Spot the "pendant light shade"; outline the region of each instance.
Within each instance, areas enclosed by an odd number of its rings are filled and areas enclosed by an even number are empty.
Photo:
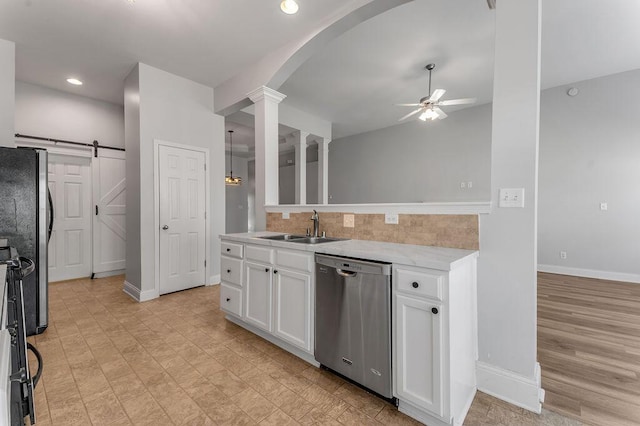
[[[233,177],[232,166],[232,159],[233,153],[232,136],[233,130],[229,130],[228,133],[229,133],[230,153],[230,174],[226,176],[225,177],[225,184],[228,185],[236,186],[241,185],[242,178],[241,180],[241,178],[237,176]]]

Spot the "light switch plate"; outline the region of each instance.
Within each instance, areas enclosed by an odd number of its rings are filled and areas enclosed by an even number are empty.
[[[399,222],[399,215],[397,214],[385,214],[385,224],[398,224]]]
[[[355,219],[354,214],[344,214],[343,219],[343,226],[353,228],[355,225]]]
[[[499,207],[510,208],[524,208],[524,188],[501,188],[499,192]]]

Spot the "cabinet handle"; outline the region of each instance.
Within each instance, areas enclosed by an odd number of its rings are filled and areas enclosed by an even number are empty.
[[[227,269],[227,273],[231,273],[231,269]]]
[[[279,272],[276,270],[274,270],[273,273],[276,274]]]
[[[412,285],[413,288],[417,288],[419,287],[419,283],[417,282],[413,282]]]
[[[230,298],[226,298],[226,300],[228,303],[231,299]]]
[[[269,272],[269,268],[265,268],[265,272]]]
[[[230,248],[227,248],[226,251],[229,252],[231,251]]]
[[[438,314],[438,312],[439,312],[437,308],[435,308],[435,307],[431,309],[432,313],[434,314]]]

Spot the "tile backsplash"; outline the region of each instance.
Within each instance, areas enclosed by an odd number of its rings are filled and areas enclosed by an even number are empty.
[[[456,248],[469,249],[475,250],[479,249],[479,227],[477,215],[400,214],[398,224],[385,224],[385,214],[361,214],[326,212],[319,213],[320,221],[320,232],[325,231],[327,236],[355,239]],[[267,231],[305,234],[307,229],[313,229],[313,223],[310,219],[313,211],[302,213],[290,213],[290,219],[283,219],[281,213],[267,213]],[[344,214],[354,215],[354,227],[344,227]]]

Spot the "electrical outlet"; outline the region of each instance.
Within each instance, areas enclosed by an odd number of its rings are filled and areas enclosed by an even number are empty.
[[[473,183],[472,181],[468,181],[467,184],[467,188],[471,189],[473,187]]]
[[[460,188],[463,189],[467,188],[466,187],[466,183],[465,182],[461,182],[460,184]]]
[[[399,222],[399,215],[397,214],[385,214],[385,224],[398,224]]]
[[[290,213],[288,212],[282,212],[282,219],[290,219]]]
[[[524,208],[524,188],[501,188],[499,191],[499,207],[514,208]]]
[[[609,210],[608,209],[608,203],[604,202],[600,203],[600,210],[605,211]]]
[[[565,251],[560,251],[560,259],[566,259],[567,257],[567,252]]]
[[[343,226],[346,227],[354,228],[355,226],[355,219],[354,214],[344,214],[343,219]]]

